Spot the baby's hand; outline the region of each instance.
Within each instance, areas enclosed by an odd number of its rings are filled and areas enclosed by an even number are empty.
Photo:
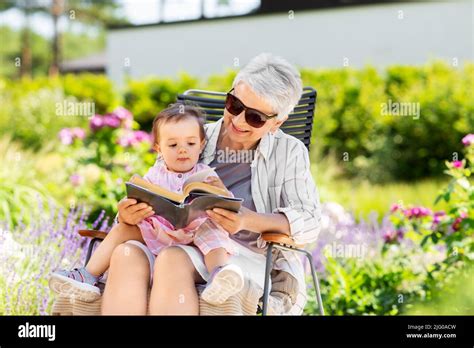
[[[228,191],[226,187],[224,184],[221,179],[215,176],[209,176],[202,182],[209,184],[209,185],[224,189],[227,193],[227,196],[231,197],[232,195],[229,190]]]

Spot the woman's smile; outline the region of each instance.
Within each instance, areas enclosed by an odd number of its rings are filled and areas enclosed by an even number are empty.
[[[237,134],[244,134],[249,132],[248,130],[244,130],[237,127],[232,123],[234,122],[230,122],[231,124],[231,129]]]

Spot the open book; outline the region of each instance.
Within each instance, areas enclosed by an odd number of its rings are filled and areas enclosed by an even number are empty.
[[[153,207],[155,214],[161,216],[170,222],[176,228],[181,228],[187,225],[196,218],[208,216],[204,211],[216,208],[221,208],[238,212],[244,199],[228,197],[226,190],[202,182],[214,169],[208,169],[191,175],[183,184],[182,193],[177,193],[169,190],[158,185],[153,184],[136,174],[126,183],[127,194],[128,198],[133,198],[140,202],[144,202]]]

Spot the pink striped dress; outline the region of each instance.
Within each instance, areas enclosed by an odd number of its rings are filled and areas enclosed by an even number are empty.
[[[164,247],[180,244],[194,244],[205,255],[210,251],[217,248],[223,248],[232,255],[235,251],[230,240],[229,234],[222,227],[206,217],[196,219],[183,228],[177,229],[166,219],[157,215],[145,219],[137,225],[148,248],[156,255]],[[189,176],[203,170],[211,168],[203,163],[197,163],[189,172],[183,173],[178,173],[168,170],[163,160],[156,162],[154,166],[149,169],[144,178],[154,184],[157,184],[174,192],[181,193],[183,184]],[[214,172],[209,176],[217,176]]]

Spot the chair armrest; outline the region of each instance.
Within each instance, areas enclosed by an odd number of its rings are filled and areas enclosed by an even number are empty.
[[[291,237],[283,233],[277,232],[265,232],[261,234],[264,241],[283,245],[287,246],[291,248],[298,248],[302,246],[298,245],[297,245]]]
[[[79,230],[79,235],[84,236],[82,237],[94,238],[103,239],[106,237],[107,233],[102,231],[96,230]]]

